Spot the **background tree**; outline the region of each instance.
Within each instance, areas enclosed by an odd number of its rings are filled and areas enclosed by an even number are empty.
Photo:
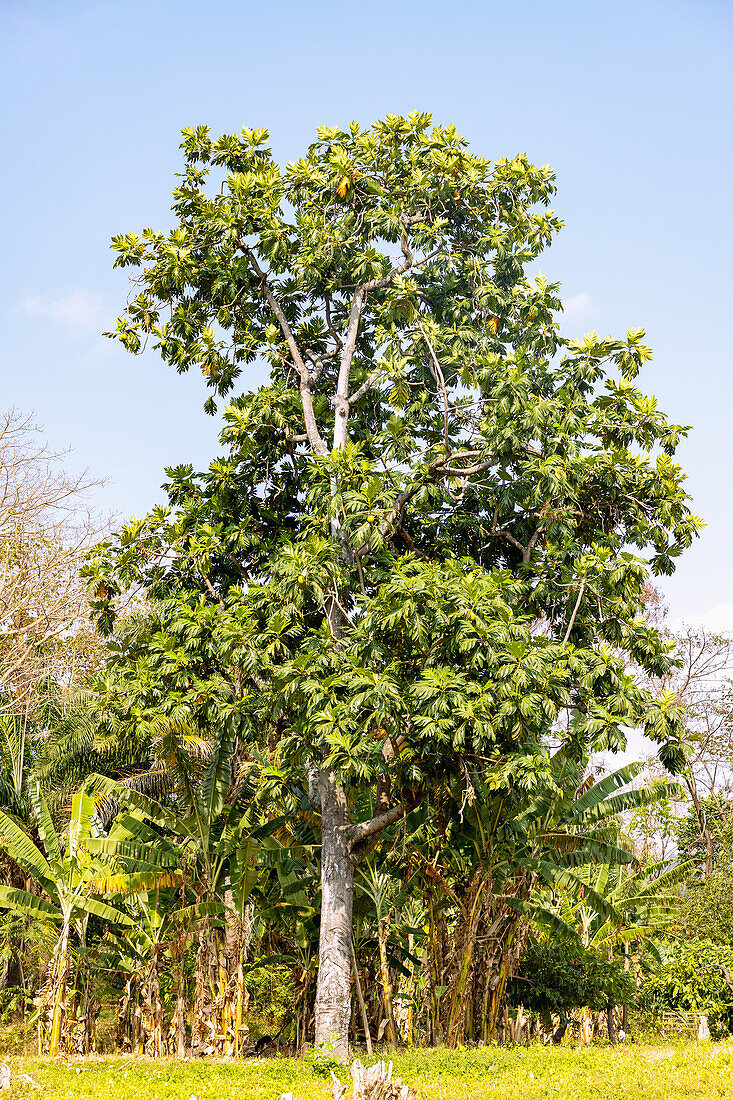
[[[683,776],[694,810],[699,837],[705,848],[704,872],[711,875],[715,862],[715,834],[720,828],[720,817],[733,792],[733,682],[730,675],[733,662],[733,639],[730,635],[687,628],[675,636],[680,666],[668,674],[666,687],[674,689],[685,713],[687,764]],[[710,811],[717,821],[710,821]]]
[[[682,925],[686,935],[711,940],[720,943],[733,944],[733,802],[718,792],[698,800],[698,805],[690,805],[687,813],[676,820],[679,859],[687,861],[688,871],[682,906]],[[701,834],[700,823],[701,815],[705,823],[705,831]]]
[[[733,1029],[733,947],[729,944],[717,943],[713,940],[700,938],[687,942],[678,942],[670,953],[663,966],[651,972],[644,986],[643,995],[646,1006],[655,1011],[670,1009],[702,1012],[708,1015],[712,1035],[719,1037]]]
[[[658,741],[665,765],[679,765],[679,715],[672,695],[656,699],[626,672],[629,659],[659,677],[670,667],[665,643],[640,617],[648,572],[667,573],[697,532],[672,455],[682,434],[633,383],[649,353],[639,329],[622,340],[565,341],[557,333],[557,286],[525,274],[561,225],[546,207],[555,187],[552,172],[518,157],[493,164],[471,153],[454,127],[431,126],[430,116],[417,113],[347,130],[322,127],[304,159],[280,169],[260,129],[213,139],[206,127],[184,131],[185,170],[175,193],[176,228],[116,237],[117,265],[139,268],[137,288],[116,333],[132,353],[150,339],[176,370],[201,369],[214,394],[225,395],[258,357],[270,366],[269,383],[233,399],[226,412],[225,455],[200,477],[187,467],[170,472],[169,503],[101,549],[91,570],[100,625],[111,630],[117,597],[134,585],[156,602],[146,629],[114,639],[120,706],[131,718],[177,707],[205,730],[236,720],[239,734],[269,744],[293,775],[306,776],[321,828],[321,916],[315,1037],[348,1049],[354,868],[383,832],[425,798],[435,775],[471,759],[496,789],[530,788],[547,768],[546,742],[558,722],[579,746],[619,748],[627,727],[639,724]]]
[[[89,623],[86,588],[79,571],[86,552],[106,527],[88,509],[87,492],[95,483],[84,473],[73,475],[65,467],[63,454],[51,451],[33,417],[12,409],[0,414],[0,806],[21,821],[32,823],[31,794],[42,758],[62,729],[84,724],[77,696],[88,675],[100,667],[102,648],[99,637]],[[35,939],[17,918],[3,918],[3,935],[7,937],[8,962],[0,975],[0,989],[19,982],[22,976],[22,947]],[[5,860],[0,875],[2,885],[19,885],[19,871],[11,861]],[[68,816],[68,805],[78,783],[66,788],[67,802],[62,816]]]
[[[61,466],[62,454],[51,452],[32,418],[12,409],[0,416],[0,708],[20,713],[31,704],[37,684],[53,680],[69,684],[99,664],[99,647],[88,627],[86,590],[78,574],[86,550],[97,540],[103,528],[86,506],[86,493],[94,483],[86,474],[71,475]]]

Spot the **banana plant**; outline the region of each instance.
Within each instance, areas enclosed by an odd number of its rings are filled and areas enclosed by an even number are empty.
[[[587,884],[588,890],[580,897],[567,894],[560,895],[554,909],[558,917],[577,933],[585,946],[611,951],[616,947],[633,942],[645,946],[654,959],[662,962],[654,940],[674,926],[679,916],[681,896],[676,888],[690,874],[693,864],[665,860],[637,867],[608,864],[584,867],[577,872],[578,878]],[[592,901],[596,895],[601,895],[612,905],[616,920],[598,911]]]
[[[123,934],[111,931],[107,937],[101,961],[103,967],[123,977],[125,982],[118,1015],[117,1043],[120,1050],[136,1054],[142,1053],[151,1057],[160,1057],[169,1052],[165,1037],[161,988],[161,969],[164,956],[169,952],[178,963],[178,937],[186,934],[172,919],[173,908],[170,897],[164,897],[159,890],[136,894],[130,905],[137,922],[135,929],[126,929]],[[182,982],[182,966],[174,966],[176,982],[177,1008],[171,1030],[171,1053],[185,1056],[185,994]]]
[[[623,865],[633,862],[633,854],[619,840],[618,815],[670,795],[674,785],[660,781],[638,789],[627,789],[641,767],[629,764],[594,784],[586,780],[587,759],[574,759],[563,747],[548,760],[546,778],[536,791],[493,790],[489,777],[478,772],[461,781],[465,790],[460,812],[453,815],[440,848],[440,860],[428,865],[430,890],[439,898],[436,909],[454,913],[455,933],[445,945],[451,964],[441,964],[442,981],[451,992],[441,1013],[444,1038],[453,1047],[480,1021],[480,1035],[487,1041],[494,1037],[507,983],[519,959],[531,923],[544,926],[556,934],[574,936],[575,932],[546,900],[547,889],[582,897],[606,920],[618,923],[621,917],[610,900],[581,871],[593,864]],[[483,943],[478,966],[475,946]]]
[[[355,926],[371,923],[375,926],[379,981],[382,999],[383,1021],[377,1034],[379,1040],[384,1029],[390,1049],[396,1049],[400,1036],[411,1045],[414,1008],[415,978],[415,965],[417,961],[414,951],[416,935],[422,938],[421,924],[425,921],[425,910],[411,894],[411,882],[404,883],[384,869],[378,869],[373,858],[368,858],[359,870],[355,881],[357,901],[368,900],[368,908],[355,919]],[[397,979],[396,990],[393,983],[393,973]]]
[[[394,1010],[392,986],[388,961],[387,949],[394,899],[394,882],[388,874],[377,871],[372,862],[367,860],[366,866],[359,874],[359,888],[371,901],[376,919],[377,935],[379,954],[379,967],[384,1015],[390,1050],[397,1049],[397,1033]]]
[[[177,783],[175,809],[104,776],[94,775],[88,781],[98,800],[105,797],[125,810],[115,836],[97,841],[95,849],[121,862],[127,874],[155,873],[169,866],[172,851],[185,882],[185,902],[177,906],[172,917],[183,926],[194,928],[197,942],[195,1006],[192,1040],[193,1053],[239,1054],[246,1037],[244,963],[247,947],[248,906],[259,876],[259,850],[266,837],[275,829],[277,822],[258,823],[253,799],[258,785],[254,767],[234,779],[232,768],[237,736],[225,726],[215,738],[207,766],[200,777],[181,748],[180,731],[172,731],[178,742],[172,769]]]
[[[37,885],[41,893],[0,885],[0,907],[58,924],[59,932],[46,983],[40,995],[39,1018],[39,1052],[46,1051],[54,1057],[62,1046],[73,1041],[73,1032],[79,1022],[74,1019],[78,992],[72,979],[72,932],[76,934],[78,946],[84,950],[88,920],[91,914],[111,923],[130,926],[134,923],[129,915],[94,895],[93,881],[108,870],[100,860],[95,860],[88,851],[88,844],[95,830],[95,804],[83,788],[73,797],[71,817],[65,832],[57,833],[41,788],[37,785],[28,791],[42,850],[7,813],[0,811],[0,846]],[[81,1043],[83,1048],[88,1047],[90,1036],[89,1014],[85,1013]]]
[[[87,849],[109,861],[104,870],[92,883],[94,889],[106,895],[125,894],[128,898],[128,905],[136,927],[109,936],[105,962],[108,967],[125,976],[125,988],[120,1007],[118,1034],[120,1045],[134,1053],[143,1052],[153,1057],[162,1057],[166,1052],[161,993],[161,975],[164,957],[167,953],[173,957],[176,982],[177,1004],[173,1032],[172,1052],[182,1055],[185,1051],[185,998],[182,977],[184,927],[174,919],[181,897],[185,897],[186,878],[182,865],[182,852],[175,842],[147,825],[141,810],[119,810],[106,836],[89,839]]]
[[[624,918],[602,876],[596,883],[589,868],[597,865],[619,868],[634,863],[634,853],[620,841],[619,815],[679,793],[673,782],[660,779],[638,788],[629,788],[643,766],[635,762],[613,772],[595,784],[586,778],[587,759],[572,760],[563,748],[552,759],[553,780],[508,822],[506,856],[493,865],[494,891],[503,894],[506,907],[524,919],[525,930],[529,922],[548,928],[555,934],[577,934],[546,902],[541,887],[584,899],[607,924],[620,926]],[[490,998],[489,1028],[494,1029],[507,981],[524,942],[520,924],[510,921],[509,949],[499,962],[497,988],[502,997]]]

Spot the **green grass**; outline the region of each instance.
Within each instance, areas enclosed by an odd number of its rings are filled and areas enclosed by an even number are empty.
[[[714,1100],[733,1097],[733,1045],[729,1044],[637,1045],[614,1048],[487,1048],[455,1051],[435,1050],[399,1054],[394,1057],[394,1071],[426,1100],[623,1100],[662,1100],[700,1096]],[[316,1074],[307,1061],[285,1058],[249,1059],[237,1064],[202,1059],[188,1062],[110,1057],[55,1061],[4,1054],[0,1047],[0,1060],[6,1060],[14,1072],[28,1072],[43,1089],[38,1093],[26,1084],[14,1082],[7,1100],[29,1100],[34,1094],[46,1100],[196,1100],[275,1100],[284,1092],[293,1092],[298,1100],[331,1100],[328,1079]]]

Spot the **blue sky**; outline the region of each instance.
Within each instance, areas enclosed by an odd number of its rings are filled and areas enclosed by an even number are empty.
[[[656,356],[641,382],[677,422],[690,423],[696,429],[681,451],[695,505],[709,526],[665,587],[673,617],[698,618],[733,629],[733,516],[729,451],[733,389],[730,348],[733,155],[730,120],[733,107],[733,5],[723,2],[561,0],[517,3],[374,0],[366,4],[280,0],[146,1],[0,0],[0,82],[6,169],[0,181],[1,404],[35,410],[54,447],[73,447],[70,463],[109,479],[94,499],[100,508],[125,516],[143,513],[159,499],[164,465],[186,461],[201,465],[217,452],[217,424],[202,413],[203,383],[197,376],[178,376],[151,355],[135,360],[102,336],[126,298],[126,274],[113,271],[108,239],[120,231],[167,226],[181,127],[206,123],[217,133],[265,125],[281,160],[299,156],[320,123],[369,122],[391,111],[430,110],[438,121],[454,121],[476,151],[493,158],[525,151],[535,162],[552,164],[558,175],[557,209],[567,226],[540,266],[549,277],[562,280],[567,304],[565,331],[623,334],[629,326],[644,325]]]

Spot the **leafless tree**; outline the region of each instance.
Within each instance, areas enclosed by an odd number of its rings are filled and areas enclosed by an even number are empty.
[[[686,627],[673,635],[682,665],[668,677],[664,687],[675,691],[678,703],[684,708],[687,731],[687,767],[682,777],[693,805],[706,852],[706,874],[712,873],[714,858],[714,842],[705,807],[705,798],[715,795],[730,796],[733,792],[733,650],[733,636],[693,627]]]
[[[84,553],[99,537],[103,526],[88,509],[88,492],[96,483],[85,473],[71,475],[63,465],[64,454],[50,450],[34,417],[12,409],[0,415],[0,712],[24,710],[40,682],[50,677],[63,684],[72,682],[90,661],[96,662],[98,650],[88,623],[86,591],[79,572]]]

